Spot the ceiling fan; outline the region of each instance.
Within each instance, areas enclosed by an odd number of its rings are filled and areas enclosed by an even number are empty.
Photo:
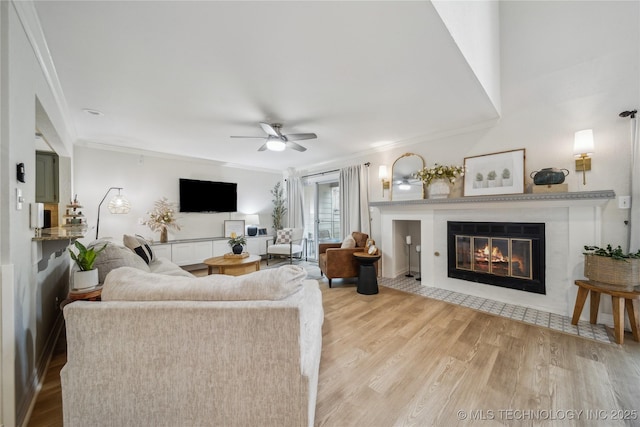
[[[260,125],[267,135],[266,137],[260,136],[231,136],[231,138],[257,138],[266,139],[265,143],[257,151],[263,151],[267,150],[276,151],[282,151],[287,147],[302,152],[306,151],[306,148],[301,145],[292,141],[314,139],[318,136],[314,133],[282,134],[281,130],[282,124],[277,124],[260,123]]]

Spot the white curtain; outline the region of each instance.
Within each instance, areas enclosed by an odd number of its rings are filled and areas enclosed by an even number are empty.
[[[344,168],[340,170],[339,183],[340,190],[341,234],[343,238],[349,235],[354,231],[359,231],[370,235],[370,220],[368,202],[368,172],[365,166],[359,165]]]
[[[632,155],[631,180],[631,205],[630,216],[629,239],[629,252],[637,252],[640,248],[640,145],[638,141],[638,137],[637,120],[634,115],[630,120],[631,133]]]
[[[290,169],[289,172],[289,176],[287,180],[287,185],[288,221],[288,227],[295,228],[305,228],[304,205],[304,193],[302,181],[298,173]]]

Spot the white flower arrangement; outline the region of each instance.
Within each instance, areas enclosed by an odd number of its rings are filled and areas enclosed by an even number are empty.
[[[175,215],[176,211],[176,204],[168,201],[164,196],[163,198],[155,202],[153,211],[147,212],[148,218],[143,221],[143,225],[147,225],[151,230],[155,232],[168,229],[181,230]]]
[[[440,165],[436,163],[433,167],[429,168],[426,167],[415,173],[415,177],[422,180],[424,184],[429,185],[433,181],[439,179],[446,179],[453,184],[459,176],[464,176],[464,166],[446,165]]]

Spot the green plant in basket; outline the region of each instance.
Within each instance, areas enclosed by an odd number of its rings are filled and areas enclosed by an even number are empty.
[[[97,250],[93,247],[88,249],[79,241],[77,240],[73,243],[78,250],[78,254],[74,253],[69,247],[69,252],[71,257],[77,264],[81,271],[88,271],[93,270],[93,266],[96,259],[97,255],[107,247],[106,242],[103,247]]]
[[[612,244],[608,244],[606,248],[601,248],[597,246],[590,246],[584,245],[585,255],[594,255],[598,256],[609,257],[618,260],[632,259],[636,259],[640,258],[640,249],[635,253],[624,253],[620,245],[613,249]]]

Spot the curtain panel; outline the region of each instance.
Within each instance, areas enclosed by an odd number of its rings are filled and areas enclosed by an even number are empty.
[[[339,183],[340,189],[341,235],[343,238],[349,235],[354,231],[359,231],[370,235],[370,220],[368,204],[368,172],[367,168],[361,165],[346,167],[340,170]]]

